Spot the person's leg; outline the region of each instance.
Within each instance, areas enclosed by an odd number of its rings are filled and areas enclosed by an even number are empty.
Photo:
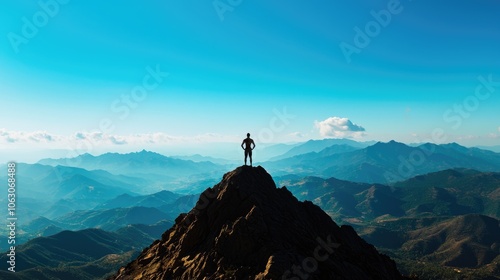
[[[245,150],[245,165],[247,165],[247,162],[248,152],[249,151]]]
[[[250,166],[252,166],[252,152],[250,149],[249,153],[250,161]]]

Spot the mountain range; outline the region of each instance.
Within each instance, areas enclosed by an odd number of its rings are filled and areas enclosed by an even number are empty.
[[[475,213],[500,218],[500,173],[485,173],[473,170],[463,169],[452,169],[418,176],[391,186],[377,184],[357,183],[340,180],[335,178],[325,179],[317,177],[307,177],[300,179],[282,180],[278,182],[282,185],[286,185],[291,192],[299,199],[312,201],[336,219],[352,223],[363,223],[375,220],[379,221],[396,217],[447,216],[455,216]]]
[[[361,142],[345,139],[327,139],[323,140],[312,140],[299,144],[286,146],[282,153],[265,162],[261,162],[276,176],[291,174],[302,176],[317,176],[325,178],[333,177],[354,182],[390,184],[408,179],[418,175],[454,168],[465,168],[483,171],[500,172],[500,154],[487,150],[482,150],[478,148],[467,148],[454,143],[437,145],[428,143],[411,146],[393,141],[385,143]],[[52,166],[63,165],[91,170],[103,170],[115,175],[127,176],[130,183],[137,184],[138,180],[145,179],[142,183],[142,193],[153,193],[164,189],[187,193],[186,186],[191,186],[202,177],[213,181],[224,169],[223,161],[217,158],[217,164],[211,162],[209,157],[197,156],[195,161],[169,157],[144,150],[140,152],[125,154],[109,153],[98,156],[86,154],[70,159],[44,159],[38,163]],[[186,159],[191,157],[180,157]]]
[[[406,275],[417,275],[422,279],[500,279],[500,263],[497,239],[491,237],[498,236],[498,221],[500,214],[500,189],[499,154],[476,148],[467,148],[454,143],[441,145],[429,144],[406,145],[392,141],[387,143],[358,143],[351,140],[325,140],[269,146],[254,152],[273,151],[260,158],[274,158],[262,164],[274,175],[274,181],[288,190],[301,201],[312,201],[337,222],[352,226],[362,238],[375,245],[378,250],[397,261],[399,270]],[[220,186],[220,171],[232,165],[218,158],[216,163],[208,163],[216,168],[207,173],[204,167],[211,158],[200,156],[175,158],[143,151],[136,153],[123,154],[85,155],[75,159],[43,160],[36,164],[18,163],[17,177],[20,187],[17,194],[23,199],[17,215],[23,216],[22,229],[16,237],[20,247],[41,237],[52,237],[68,230],[76,231],[91,228],[103,229],[123,237],[144,240],[142,247],[151,244],[173,225],[173,221],[182,213],[195,211],[206,202],[202,194],[211,186]],[[42,262],[27,270],[27,274],[16,274],[21,279],[71,277],[78,274],[88,280],[113,271],[137,257],[138,250],[129,251],[125,245],[120,253],[99,259],[75,260],[75,266],[61,262],[59,268],[49,268]],[[188,172],[193,175],[172,177],[167,167],[170,159],[181,160],[183,168],[196,167]],[[177,227],[177,236],[190,235]],[[6,204],[5,197],[0,197],[0,203]],[[70,161],[76,166],[62,166]],[[128,171],[117,174],[121,167]],[[0,236],[8,234],[2,228]],[[60,249],[48,246],[56,252]]]
[[[118,268],[121,264],[134,258],[151,239],[133,238],[124,234],[109,232],[98,229],[88,229],[79,231],[64,231],[48,237],[42,237],[36,238],[16,248],[16,273],[0,270],[0,279],[35,279],[39,280],[52,279],[96,279],[105,276]],[[1,263],[6,263],[9,257],[3,253],[0,257]]]
[[[39,161],[40,164],[55,166],[62,165],[66,166],[83,168],[89,170],[104,170],[116,175],[123,175],[141,178],[149,178],[152,180],[156,180],[160,179],[168,181],[178,178],[186,178],[194,175],[205,174],[211,174],[215,172],[219,172],[223,169],[214,163],[207,161],[196,162],[189,160],[184,160],[166,156],[156,153],[143,150],[139,152],[125,154],[113,153],[107,153],[97,156],[86,154],[81,155],[74,158],[65,159],[44,159]]]
[[[100,170],[91,171],[81,168],[62,166],[51,166],[39,164],[29,164],[19,163],[16,168],[17,172],[16,176],[18,181],[22,182],[24,188],[20,188],[17,191],[19,195],[29,198],[42,198],[46,201],[52,201],[61,199],[84,200],[105,200],[124,193],[135,194],[136,190],[140,190],[139,185],[141,182],[136,179],[122,175],[114,175],[108,172]]]
[[[166,219],[166,214],[155,208],[137,206],[139,207],[123,208],[117,208],[101,211],[87,210],[77,211],[56,219],[57,222],[66,225],[66,228],[75,229],[75,230],[89,228],[101,228],[105,230],[112,231],[116,230],[124,226],[132,224],[142,224],[151,225]]]
[[[277,189],[271,177],[261,166],[255,168],[244,166],[224,175],[223,180],[215,186],[206,190],[200,197],[196,207],[187,214],[182,214],[177,218],[174,226],[163,234],[161,238],[141,253],[137,259],[121,269],[112,279],[286,279],[298,276],[311,279],[403,279],[392,260],[377,252],[374,247],[362,240],[350,226],[340,227],[318,207],[309,202],[300,202],[285,188]]]
[[[283,153],[277,156],[270,158],[269,161],[275,161],[279,160],[293,157],[299,155],[313,153],[317,153],[326,149],[333,146],[345,146],[352,147],[351,151],[352,150],[364,148],[369,146],[375,144],[375,142],[358,142],[353,140],[347,139],[325,139],[321,140],[310,140],[306,142],[293,146]]]
[[[54,203],[47,211],[43,212],[41,207],[37,212],[38,204],[31,205],[33,213],[38,215],[29,219],[24,218],[21,224],[23,231],[17,234],[17,243],[22,244],[33,238],[40,236],[49,236],[65,230],[79,230],[89,228],[99,228],[109,230],[113,230],[133,224],[143,224],[150,225],[167,220],[173,221],[181,212],[189,211],[196,203],[198,196],[194,195],[181,195],[166,191],[162,191],[148,195],[134,195],[123,194],[97,205],[89,209],[81,205],[76,211],[72,208],[75,204],[66,200],[61,200]],[[0,244],[0,250],[6,250],[8,247],[8,243]],[[7,236],[9,233],[3,230],[0,233],[0,238]],[[22,207],[26,207],[25,202]]]
[[[493,275],[500,276],[500,249],[499,242],[500,230],[499,226],[500,210],[500,173],[478,171],[466,169],[451,169],[418,176],[391,186],[376,184],[356,183],[333,178],[327,179],[315,177],[284,179],[279,183],[287,186],[290,191],[301,200],[310,200],[323,209],[336,220],[353,225],[363,238],[398,261],[398,266],[405,275],[424,275],[423,279],[497,279],[489,277]],[[461,271],[460,278],[455,270]]]
[[[445,266],[458,267],[466,267],[475,268],[489,264],[500,255],[500,233],[499,220],[486,216],[474,214],[461,216],[424,228],[415,230],[407,233],[408,237],[406,242],[402,244],[402,250],[411,252],[421,258],[428,261],[437,262]]]
[[[417,275],[422,279],[498,279],[500,275],[500,233],[499,220],[491,217],[477,214],[467,214],[467,215],[448,217],[404,218],[384,221],[364,227],[356,227],[361,236],[380,250],[394,258],[398,263],[398,267],[405,275]]]
[[[418,175],[454,168],[466,168],[489,172],[500,172],[500,154],[476,148],[467,148],[454,143],[441,145],[427,143],[414,147],[393,141],[386,143],[379,142],[373,145],[363,148],[347,145],[334,145],[320,151],[302,154],[266,163],[267,168],[277,176],[292,174],[304,176],[317,176],[327,178],[333,177],[354,182],[390,184],[408,179]]]
[[[175,202],[181,195],[168,191],[164,190],[159,192],[148,195],[134,196],[127,194],[122,194],[95,207],[96,210],[103,209],[123,208],[132,207],[136,207],[140,206],[145,207],[158,207]]]

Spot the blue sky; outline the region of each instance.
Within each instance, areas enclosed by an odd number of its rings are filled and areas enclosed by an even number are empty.
[[[498,145],[500,137],[500,16],[500,3],[494,0],[468,1],[298,1],[224,1],[106,1],[43,0],[39,1],[2,1],[0,11],[0,94],[3,105],[0,115],[0,143],[3,148],[14,147],[66,148],[72,142],[90,139],[97,145],[112,149],[116,146],[133,147],[192,143],[239,141],[249,131],[261,142],[289,142],[330,137],[349,137],[361,140],[395,140],[408,143],[425,141],[458,142],[465,145]],[[357,50],[346,58],[344,46]],[[444,132],[439,138],[430,136],[437,130]]]

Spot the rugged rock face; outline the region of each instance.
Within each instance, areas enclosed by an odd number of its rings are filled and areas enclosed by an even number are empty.
[[[242,166],[224,175],[223,180],[212,188],[207,189],[201,196],[195,208],[187,214],[183,214],[178,217],[174,226],[163,234],[161,240],[157,240],[148,248],[144,250],[136,260],[121,269],[110,279],[301,279],[402,279],[394,262],[387,257],[378,253],[374,247],[361,239],[350,226],[337,226],[328,215],[318,207],[309,202],[299,202],[285,187],[277,188],[271,176],[261,167]]]

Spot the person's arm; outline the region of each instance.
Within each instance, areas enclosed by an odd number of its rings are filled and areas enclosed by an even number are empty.
[[[245,142],[245,141],[244,139],[241,145],[242,149],[245,149],[243,146]]]
[[[253,140],[252,140],[251,144],[253,144],[253,146],[252,151],[254,149],[256,145],[255,144]]]

